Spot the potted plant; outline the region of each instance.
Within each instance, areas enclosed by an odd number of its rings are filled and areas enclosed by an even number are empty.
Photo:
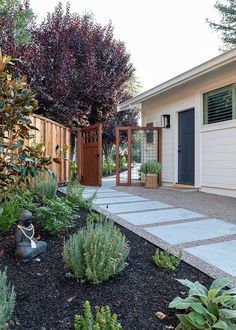
[[[150,160],[141,164],[140,171],[140,172],[145,174],[145,188],[157,188],[158,186],[157,176],[161,169],[161,164],[159,163],[155,160]]]

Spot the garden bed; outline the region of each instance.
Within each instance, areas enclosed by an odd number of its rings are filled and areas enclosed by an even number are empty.
[[[23,263],[15,260],[14,255],[13,233],[0,236],[0,243],[1,269],[8,267],[7,273],[9,281],[14,284],[17,297],[15,309],[11,324],[10,329],[27,329],[38,330],[73,329],[74,316],[82,311],[82,306],[85,300],[90,300],[92,307],[109,304],[112,312],[116,313],[125,330],[137,329],[141,330],[162,329],[172,329],[167,325],[175,327],[177,323],[174,311],[168,309],[169,302],[175,297],[184,293],[186,289],[176,282],[175,278],[188,279],[194,281],[199,281],[203,284],[209,286],[212,281],[208,276],[183,262],[174,272],[156,268],[151,259],[157,247],[124,228],[120,227],[128,239],[131,250],[128,260],[128,265],[125,270],[116,276],[101,284],[95,285],[79,281],[66,277],[66,270],[63,263],[62,252],[64,237],[48,235],[39,228],[36,228],[36,234],[48,243],[48,251],[43,257],[41,262]],[[76,228],[67,233],[66,237],[84,225],[87,212],[81,210],[78,219]],[[154,314],[159,311],[167,315],[162,321]]]

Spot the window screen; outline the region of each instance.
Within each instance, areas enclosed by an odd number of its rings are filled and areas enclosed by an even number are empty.
[[[204,124],[210,124],[230,120],[235,117],[235,85],[231,85],[204,94]]]
[[[154,141],[154,134],[153,130],[148,130],[150,131],[146,131],[146,143],[153,143]],[[152,121],[151,123],[147,123],[146,126],[149,127],[153,127],[154,125],[154,124]]]

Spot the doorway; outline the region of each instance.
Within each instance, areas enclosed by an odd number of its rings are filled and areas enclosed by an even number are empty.
[[[84,185],[95,186],[101,186],[102,182],[102,124],[98,124],[90,126],[84,128],[80,128],[78,131],[78,167],[80,178],[80,183]]]
[[[194,113],[195,115],[194,109],[190,109],[179,113],[178,118],[178,183],[182,184],[193,185],[195,180],[194,176],[195,170],[195,124]]]

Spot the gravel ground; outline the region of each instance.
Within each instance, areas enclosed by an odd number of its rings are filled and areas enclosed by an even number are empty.
[[[227,197],[195,191],[189,191],[187,190],[183,191],[171,189],[162,188],[156,189],[146,189],[142,187],[115,187],[116,190],[123,191],[150,199],[160,201],[174,206],[188,209],[205,215],[209,217],[225,220],[230,222],[236,224],[236,198]]]

